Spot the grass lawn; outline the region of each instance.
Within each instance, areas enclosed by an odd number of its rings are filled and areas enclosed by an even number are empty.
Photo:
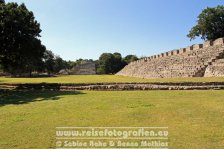
[[[130,126],[144,126],[149,127],[154,126],[169,127],[169,149],[220,149],[224,148],[224,91],[218,91],[209,90],[205,91],[118,91],[85,91],[81,92],[73,91],[62,92],[50,91],[12,91],[0,94],[0,149],[8,149],[12,148],[19,149],[38,148],[36,149],[49,148],[54,148],[55,141],[55,128],[59,126]]]
[[[150,79],[146,79],[130,77],[121,76],[111,75],[71,75],[69,76],[62,76],[46,78],[16,78],[0,77],[0,83],[44,83],[100,83],[123,82],[224,82],[224,77],[213,77],[207,78],[203,77],[199,78],[168,78]]]

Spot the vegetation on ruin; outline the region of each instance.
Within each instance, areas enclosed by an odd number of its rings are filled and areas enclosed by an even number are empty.
[[[196,37],[200,37],[205,40],[214,40],[221,37],[224,37],[224,6],[219,6],[212,8],[208,7],[201,12],[198,17],[197,24],[192,28],[187,36],[191,39],[193,39]]]
[[[52,77],[38,78],[16,78],[4,77],[0,77],[0,83],[108,83],[125,83],[125,82],[129,83],[133,82],[137,83],[146,82],[224,82],[224,77],[206,77],[182,78],[164,78],[146,79],[138,78],[122,76],[112,75],[65,75],[63,76]]]
[[[74,91],[66,92],[40,91],[13,91],[3,95],[1,93],[0,102],[0,131],[2,135],[0,135],[0,145],[2,149],[15,148],[13,149],[30,148],[55,148],[55,128],[61,126],[111,126],[143,126],[148,127],[152,126],[169,127],[169,148],[179,148],[183,149],[196,148],[224,148],[224,125],[223,116],[224,102],[223,97],[224,91],[213,91],[208,91],[121,91],[104,92],[100,91],[88,91],[78,92]]]

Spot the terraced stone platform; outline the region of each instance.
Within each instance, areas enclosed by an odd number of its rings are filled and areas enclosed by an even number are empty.
[[[224,38],[220,38],[214,41],[208,41],[203,44],[192,45],[188,47],[175,50],[144,58],[140,60],[131,63],[121,70],[117,75],[137,77],[144,78],[165,78],[188,77],[201,77],[208,76],[213,77],[220,76],[224,76]]]

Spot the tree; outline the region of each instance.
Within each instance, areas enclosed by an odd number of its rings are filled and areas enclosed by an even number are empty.
[[[68,68],[67,67],[67,62],[64,60],[59,56],[55,56],[55,60],[54,73],[58,73],[60,70]]]
[[[83,60],[84,59],[81,58],[77,59],[75,63],[77,64],[75,65],[80,65]]]
[[[52,51],[48,50],[46,50],[44,54],[44,65],[45,71],[49,74],[54,73],[55,60],[55,56]]]
[[[0,4],[5,3],[5,0],[0,0]]]
[[[138,60],[138,57],[135,55],[127,55],[124,59],[124,61],[128,64],[131,62]]]
[[[70,60],[66,62],[66,69],[71,69],[77,65],[75,61],[70,61]]]
[[[109,53],[103,53],[99,58],[99,66],[97,70],[97,73],[102,74],[108,74],[112,72],[112,68],[113,62],[114,57],[113,54]]]
[[[64,60],[59,56],[54,55],[54,53],[52,51],[48,50],[46,50],[44,54],[44,56],[42,68],[44,68],[44,72],[46,72],[50,75],[51,74],[55,74],[59,72],[60,70],[65,69],[70,69],[69,62],[67,62]]]
[[[44,53],[46,50],[45,46],[42,45],[40,40],[35,38],[34,37],[33,41],[28,42],[24,51],[23,52],[25,53],[21,53],[23,58],[23,60],[17,62],[21,62],[19,66],[18,64],[18,70],[16,71],[22,70],[22,72],[29,72],[29,76],[31,77],[33,71],[40,71],[41,69],[40,67],[43,62],[43,59]],[[33,50],[30,50],[31,49]],[[27,56],[24,56],[25,55]]]
[[[46,50],[39,39],[41,30],[40,28],[40,24],[36,21],[34,16],[32,12],[28,10],[24,4],[19,5],[16,3],[8,3],[0,6],[0,62],[4,70],[5,71],[9,72],[14,75],[21,73],[25,73],[30,72],[36,69],[39,63],[41,63],[45,50]],[[1,4],[5,2],[1,0]]]
[[[192,28],[187,36],[192,40],[193,38],[194,40],[196,36],[201,36],[201,39],[206,40],[214,40],[221,37],[224,37],[224,6],[218,6],[214,8],[210,8],[208,7],[202,11],[200,15],[198,16],[197,25],[196,25]]]
[[[100,57],[98,61],[97,62],[97,73],[102,74],[114,74],[118,72],[120,70],[126,65],[125,63],[122,59],[122,57],[120,53],[113,53],[115,54],[109,53],[103,53]]]
[[[121,54],[116,52],[114,53],[113,54],[114,58],[112,68],[112,72],[110,73],[114,74],[121,70],[126,64],[123,60]]]

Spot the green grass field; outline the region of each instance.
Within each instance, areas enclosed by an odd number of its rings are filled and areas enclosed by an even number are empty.
[[[199,78],[174,78],[154,79],[147,79],[128,77],[112,75],[72,75],[70,76],[62,76],[46,78],[14,78],[4,77],[0,77],[0,83],[44,83],[42,82],[49,83],[104,83],[109,82],[107,83],[116,82],[224,82],[224,77],[220,77],[206,78],[203,77]]]
[[[35,148],[39,149],[46,148],[55,148],[55,128],[59,126],[147,126],[160,126],[169,127],[169,149],[220,149],[224,148],[224,91],[214,91],[210,90],[208,91],[109,91],[105,92],[101,91],[85,91],[81,92],[73,91],[62,92],[56,91],[10,91],[6,93],[1,93],[0,98],[0,149],[22,149]]]

